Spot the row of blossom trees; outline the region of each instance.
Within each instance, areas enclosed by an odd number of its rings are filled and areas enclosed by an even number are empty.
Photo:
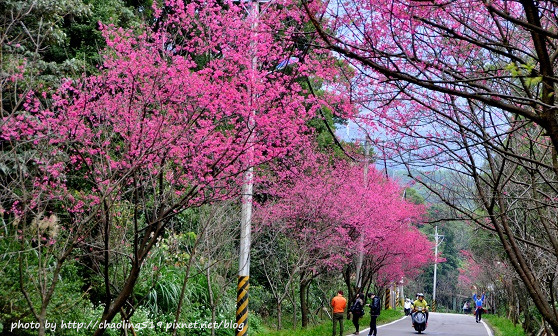
[[[3,109],[0,122],[1,162],[1,206],[10,253],[17,265],[18,286],[35,321],[40,322],[39,335],[44,335],[48,312],[67,264],[77,260],[102,281],[101,302],[104,308],[94,335],[100,335],[118,314],[127,321],[142,301],[134,294],[144,266],[153,251],[187,209],[238,196],[242,174],[248,167],[273,163],[311,145],[307,123],[321,107],[347,118],[354,113],[348,86],[329,51],[309,50],[304,15],[293,1],[277,1],[262,8],[258,17],[247,17],[246,5],[215,1],[189,2],[169,0],[154,5],[154,21],[132,31],[100,24],[107,43],[102,65],[97,74],[64,81],[58,89],[46,89],[26,92],[12,111]],[[342,161],[328,164],[326,158],[309,153],[297,173],[270,188],[274,200],[262,206],[268,210],[261,223],[289,237],[303,260],[298,269],[302,294],[315,276],[326,269],[341,269],[356,253],[365,252],[379,284],[395,280],[428,261],[430,245],[411,223],[421,217],[421,209],[403,201],[398,186],[373,172],[366,187],[362,182],[362,169]],[[17,94],[18,83],[28,76],[23,65],[16,74],[2,80]],[[318,97],[305,89],[309,78],[327,88]],[[408,248],[412,241],[425,248],[419,252]],[[307,322],[307,306],[302,302],[303,320]],[[363,236],[364,245],[354,243]],[[286,66],[284,60],[298,60]]]
[[[537,309],[554,332],[558,334],[558,282],[555,265],[558,261],[558,236],[556,214],[558,195],[558,123],[556,98],[558,57],[556,2],[527,0],[515,1],[436,1],[351,0],[329,2],[303,1],[304,10],[312,21],[322,47],[336,52],[353,65],[359,77],[355,90],[359,91],[363,108],[369,111],[363,118],[362,122],[385,127],[388,137],[378,139],[386,155],[407,166],[411,175],[454,210],[448,219],[468,220],[495,235]],[[437,169],[454,172],[453,187],[441,182]],[[423,168],[422,174],[413,168]]]
[[[372,167],[368,173],[367,184],[363,180],[363,167],[343,160],[333,160],[320,154],[306,154],[303,162],[288,177],[273,185],[267,191],[271,199],[258,208],[258,229],[288,237],[294,258],[286,260],[288,271],[287,281],[291,282],[298,277],[303,327],[310,321],[307,301],[309,286],[316,277],[329,272],[343,274],[344,269],[355,269],[350,267],[359,254],[364,254],[363,280],[359,290],[368,291],[373,283],[379,289],[406,278],[414,277],[421,267],[432,261],[432,243],[414,226],[423,220],[424,208],[402,199],[402,188],[396,182],[387,179]],[[350,293],[354,293],[354,273],[350,271],[346,281]],[[277,305],[281,305],[281,296],[277,296]]]

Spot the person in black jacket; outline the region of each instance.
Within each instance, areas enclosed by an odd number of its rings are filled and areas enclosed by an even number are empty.
[[[368,334],[370,336],[375,336],[377,335],[377,331],[376,322],[377,318],[380,314],[381,306],[381,301],[379,297],[375,296],[375,294],[373,293],[369,293],[368,295],[372,302],[368,305],[370,308],[371,319],[370,324],[370,330]]]
[[[364,314],[364,304],[365,296],[363,293],[359,293],[361,294],[358,294],[356,299],[352,306],[351,305],[350,311],[352,314],[352,321],[356,329],[355,335],[359,335],[359,320]]]

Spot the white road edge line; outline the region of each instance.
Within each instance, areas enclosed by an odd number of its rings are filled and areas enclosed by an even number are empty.
[[[398,322],[403,320],[408,316],[405,316],[399,319],[386,324],[378,325],[377,328],[381,328]],[[366,332],[370,330],[369,326],[368,328],[364,329],[359,332],[359,334],[366,335],[367,335]],[[352,336],[355,334],[353,333],[349,334],[345,336]],[[490,334],[489,334],[489,336],[494,336]]]
[[[488,336],[493,336],[492,330],[490,328],[485,322],[481,320],[481,322],[484,326],[488,334]]]

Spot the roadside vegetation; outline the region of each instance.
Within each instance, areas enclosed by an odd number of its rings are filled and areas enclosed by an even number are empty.
[[[517,324],[514,325],[509,319],[495,315],[489,314],[483,315],[483,320],[488,323],[494,332],[494,336],[522,336],[526,335],[521,325]]]

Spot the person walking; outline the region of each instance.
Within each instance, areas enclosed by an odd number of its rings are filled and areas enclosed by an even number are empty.
[[[369,293],[368,296],[371,300],[371,302],[368,306],[370,307],[371,320],[370,321],[370,329],[368,335],[369,336],[376,336],[377,334],[377,328],[376,324],[377,322],[377,318],[380,314],[381,308],[381,301],[379,297],[378,297],[373,293]]]
[[[480,323],[482,318],[483,306],[483,305],[485,298],[485,294],[483,291],[481,299],[480,297],[479,299],[476,293],[473,296],[473,300],[475,304],[475,318],[477,323]]]
[[[406,298],[404,304],[404,310],[405,316],[406,316],[410,315],[411,311],[412,303],[410,299],[408,298]]]
[[[354,334],[355,335],[359,335],[359,320],[364,314],[364,303],[365,297],[363,293],[359,293],[361,294],[358,294],[356,299],[352,306],[351,305],[350,311],[352,314],[352,321],[354,326],[356,330]]]
[[[331,301],[333,326],[333,331],[332,335],[335,336],[336,334],[336,327],[338,322],[340,328],[339,336],[343,336],[343,325],[344,313],[347,303],[346,299],[343,296],[343,291],[339,290],[337,295]]]
[[[470,306],[469,301],[467,301],[464,303],[463,310],[464,314],[469,314],[470,312]]]

